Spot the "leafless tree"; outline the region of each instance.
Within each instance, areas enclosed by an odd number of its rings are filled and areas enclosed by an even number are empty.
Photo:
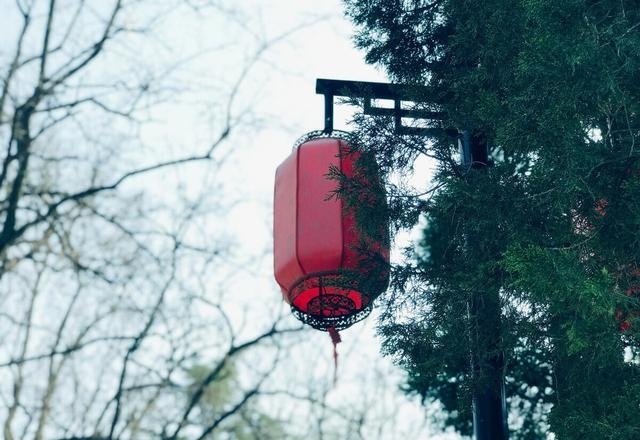
[[[88,438],[181,438],[186,430],[192,438],[204,438],[256,395],[278,356],[266,355],[258,375],[206,420],[193,424],[204,389],[221,378],[223,369],[257,346],[278,352],[277,337],[293,329],[277,322],[245,331],[231,319],[208,280],[214,273],[221,277],[233,269],[223,236],[205,230],[224,210],[224,199],[216,195],[215,174],[224,156],[223,147],[249,116],[233,106],[247,73],[271,42],[257,43],[232,81],[221,88],[213,103],[179,101],[204,84],[180,84],[197,58],[225,54],[225,42],[182,52],[161,40],[175,16],[234,16],[217,2],[199,2],[114,0],[107,2],[17,0],[3,5],[3,26],[14,35],[14,46],[2,55],[2,85],[0,99],[0,135],[4,145],[0,175],[0,295],[3,305],[0,315],[0,384],[2,431],[5,439]],[[210,125],[210,141],[179,145],[172,151],[152,129],[169,98],[176,109],[199,105],[217,115]],[[204,363],[209,370],[195,388],[186,371]],[[194,176],[212,186],[207,192],[184,176]]]

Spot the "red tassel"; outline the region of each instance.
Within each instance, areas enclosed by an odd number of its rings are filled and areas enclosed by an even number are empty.
[[[337,349],[337,344],[341,342],[341,338],[339,333],[335,327],[329,327],[328,332],[331,338],[333,345],[334,370],[334,386],[337,380],[337,364],[338,366],[337,360],[338,356]]]

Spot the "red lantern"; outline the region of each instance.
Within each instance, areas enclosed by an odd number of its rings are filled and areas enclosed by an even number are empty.
[[[334,133],[332,137],[310,134],[296,146],[291,154],[276,170],[274,198],[274,269],[275,277],[282,290],[284,299],[292,306],[292,310],[299,319],[320,330],[346,328],[369,314],[374,299],[387,287],[389,275],[389,254],[385,196],[370,155],[354,150],[347,141]]]

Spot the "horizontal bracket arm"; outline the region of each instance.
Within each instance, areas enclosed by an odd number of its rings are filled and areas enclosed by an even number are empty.
[[[403,125],[402,118],[430,120],[442,120],[445,116],[443,112],[418,109],[409,109],[401,107],[403,102],[416,104],[425,103],[435,103],[431,96],[431,88],[424,86],[395,84],[374,82],[354,81],[326,79],[316,79],[316,93],[324,95],[325,101],[325,108],[324,131],[328,133],[333,130],[333,108],[334,96],[364,99],[364,114],[374,116],[392,116],[394,120],[394,126],[397,133],[427,136],[433,136],[441,133],[442,129],[432,128],[412,127]],[[373,100],[390,100],[394,103],[393,108],[375,106]]]

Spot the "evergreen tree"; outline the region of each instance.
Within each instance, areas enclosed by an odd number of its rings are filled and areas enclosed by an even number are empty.
[[[445,112],[446,120],[432,122],[433,127],[465,129],[488,138],[493,164],[482,172],[460,164],[456,139],[445,134],[432,140],[394,134],[385,119],[357,117],[358,136],[366,148],[376,152],[387,181],[390,219],[397,228],[424,225],[423,239],[402,266],[394,268],[393,290],[388,295],[380,325],[386,352],[408,371],[407,390],[420,394],[426,400],[439,400],[447,411],[445,423],[466,435],[471,433],[471,390],[479,386],[471,373],[469,357],[473,332],[491,331],[475,327],[467,312],[474,294],[499,297],[501,320],[498,351],[504,353],[507,391],[513,439],[543,439],[553,432],[556,439],[640,439],[640,143],[640,2],[628,0],[523,0],[519,1],[421,0],[345,0],[347,14],[357,27],[356,45],[366,51],[366,61],[384,67],[392,81],[429,86],[434,101],[426,106]],[[430,190],[421,194],[397,183],[397,174],[410,171],[417,157],[427,154],[438,164]]]

